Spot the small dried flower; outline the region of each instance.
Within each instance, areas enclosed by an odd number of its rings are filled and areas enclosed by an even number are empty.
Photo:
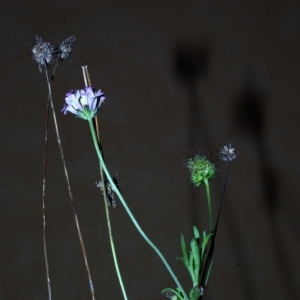
[[[114,196],[114,189],[110,183],[106,179],[105,189],[106,191],[107,201],[108,206],[113,206],[111,207],[116,208],[116,202]],[[100,189],[103,194],[104,188],[103,190],[103,185],[102,181],[98,181],[100,182],[96,182],[96,186]],[[113,180],[116,186],[119,188],[119,183],[117,179],[117,175],[113,177]]]
[[[222,161],[226,162],[230,162],[237,158],[237,156],[236,149],[231,146],[231,143],[229,143],[220,148],[219,157]]]
[[[188,168],[190,172],[190,176],[191,182],[195,184],[195,186],[199,187],[202,183],[213,178],[215,174],[216,170],[215,166],[204,156],[197,155],[194,157],[189,159],[187,165]]]
[[[53,60],[53,56],[54,50],[53,46],[48,42],[43,41],[42,37],[36,36],[36,43],[32,49],[32,54],[33,60],[34,60],[38,63],[39,67],[39,69],[42,73],[41,66],[44,65],[50,65]]]
[[[56,50],[56,53],[58,57],[61,61],[65,61],[70,55],[72,51],[72,49],[71,47],[73,42],[76,40],[74,35],[71,35],[60,44],[59,45]]]
[[[171,299],[172,300],[177,300],[178,298],[173,292],[169,291],[168,290],[165,294],[166,297]]]
[[[102,93],[100,89],[97,93],[92,87],[86,87],[85,90],[78,90],[74,93],[72,89],[67,95],[65,99],[66,103],[62,110],[65,115],[68,111],[76,115],[76,116],[85,120],[89,120],[95,117],[97,114],[103,101],[105,100],[105,96],[103,92]]]

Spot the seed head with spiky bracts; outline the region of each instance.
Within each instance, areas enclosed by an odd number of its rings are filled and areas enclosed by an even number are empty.
[[[36,43],[32,49],[32,54],[33,60],[35,60],[39,66],[39,70],[42,72],[41,67],[43,65],[50,65],[54,59],[54,55],[53,57],[54,51],[54,47],[48,42],[44,41],[41,37],[37,36],[36,37]]]
[[[108,182],[106,182],[105,186],[107,201],[108,206],[112,206],[114,208],[116,207],[116,203],[114,198],[113,189],[110,183]],[[100,181],[96,183],[96,186],[100,189],[103,194],[104,190],[102,181]]]
[[[193,184],[197,187],[209,180],[210,180],[215,176],[216,170],[216,169],[213,163],[204,156],[199,155],[195,155],[194,157],[188,159],[187,166],[190,172],[190,179]]]
[[[116,208],[116,204],[114,196],[114,190],[111,184],[106,180],[105,189],[106,190],[107,202],[108,206],[113,206],[111,207]],[[100,189],[103,194],[104,190],[102,181],[98,181],[100,182],[96,182],[96,186]],[[112,178],[114,182],[118,189],[119,189],[119,183],[117,179],[117,175]]]
[[[72,35],[67,38],[60,44],[59,45],[56,50],[56,54],[58,58],[62,61],[65,61],[70,55],[72,51],[72,49],[71,47],[73,42],[76,40],[74,35]]]
[[[237,157],[237,153],[235,148],[233,147],[232,147],[231,143],[229,143],[220,148],[219,156],[222,161],[226,162],[230,162],[236,159]]]

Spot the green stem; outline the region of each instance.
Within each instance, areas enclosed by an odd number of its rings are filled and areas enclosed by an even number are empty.
[[[213,224],[213,218],[212,209],[210,193],[209,185],[209,181],[206,179],[204,179],[204,181],[206,188],[206,192],[208,205],[209,217],[210,230],[212,233],[214,229]]]
[[[109,239],[110,241],[113,258],[116,271],[119,282],[123,295],[124,299],[126,300],[128,299],[126,293],[119,267],[116,254],[113,237],[112,233],[112,229],[110,220],[110,216],[109,212],[107,195],[106,190],[106,180],[104,179],[103,170],[101,163],[100,164],[100,175],[103,189],[103,193],[105,209],[106,216],[108,229]],[[99,144],[99,139],[97,139],[97,140]]]
[[[99,159],[104,172],[106,175],[108,180],[113,188],[114,191],[117,195],[125,209],[135,226],[142,236],[146,241],[154,250],[161,259],[178,287],[181,291],[185,299],[188,300],[188,298],[180,283],[171,268],[162,254],[158,249],[151,241],[144,232],[141,228],[131,212],[125,201],[118,188],[115,184],[107,169],[102,156],[97,140],[97,138],[92,120],[88,120],[89,122],[90,127],[94,144]]]

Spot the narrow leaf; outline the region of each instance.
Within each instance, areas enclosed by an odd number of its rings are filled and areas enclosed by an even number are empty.
[[[194,286],[198,285],[199,272],[200,268],[200,258],[199,247],[197,242],[195,238],[194,237],[191,241],[191,248],[193,257],[193,261],[194,265],[193,266],[194,280],[193,284]]]
[[[203,261],[203,256],[206,249],[207,244],[209,240],[214,234],[215,233],[210,233],[210,234],[206,236],[202,242],[201,247],[201,258]]]
[[[195,281],[194,268],[194,258],[192,250],[190,253],[189,264],[189,272],[192,279],[193,285]]]
[[[178,257],[175,259],[182,261],[187,268],[188,270],[190,266],[189,265],[188,261],[184,261],[186,260],[182,257]]]
[[[195,239],[199,239],[200,235],[198,230],[196,226],[193,226],[194,234]]]
[[[186,266],[188,263],[188,259],[187,255],[186,246],[185,240],[183,234],[181,234],[181,245],[183,256],[184,262]]]

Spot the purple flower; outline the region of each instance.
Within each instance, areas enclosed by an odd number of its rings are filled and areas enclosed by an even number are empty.
[[[75,92],[72,90],[67,94],[65,99],[66,103],[62,110],[65,115],[68,111],[74,114],[78,117],[87,120],[94,118],[97,114],[103,101],[105,100],[105,96],[103,92],[102,93],[100,89],[98,92],[95,92],[94,88],[90,87],[86,87],[85,90],[78,90]]]

